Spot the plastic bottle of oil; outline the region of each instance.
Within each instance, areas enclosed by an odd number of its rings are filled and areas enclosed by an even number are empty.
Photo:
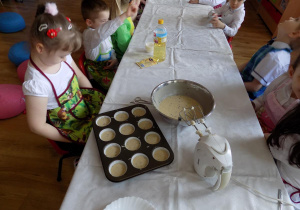
[[[158,24],[154,31],[154,46],[153,59],[159,61],[157,62],[161,62],[165,60],[166,56],[166,46],[167,36],[167,32],[166,28],[163,25],[164,21],[163,19],[159,19],[158,22]]]

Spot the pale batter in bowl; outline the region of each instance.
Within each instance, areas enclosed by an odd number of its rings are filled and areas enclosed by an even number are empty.
[[[185,108],[189,108],[198,106],[199,107],[202,109],[201,105],[194,99],[188,96],[180,95],[171,95],[173,96],[169,96],[162,100],[159,105],[159,111],[169,117],[177,120],[179,116],[179,113]],[[203,117],[202,113],[200,112],[196,112],[196,119]],[[188,119],[186,120],[190,120],[192,119]]]

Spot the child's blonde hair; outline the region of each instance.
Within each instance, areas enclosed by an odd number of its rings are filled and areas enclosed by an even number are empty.
[[[110,18],[113,19],[117,17],[122,14],[122,12],[126,11],[126,8],[127,10],[129,4],[129,0],[109,0],[110,2]]]
[[[47,3],[38,5],[37,11],[36,13],[36,17],[32,25],[30,32],[30,38],[31,46],[33,49],[36,43],[42,43],[48,51],[53,51],[60,50],[73,52],[78,50],[81,46],[82,42],[81,34],[76,28],[69,18],[58,12],[57,8],[55,3]]]

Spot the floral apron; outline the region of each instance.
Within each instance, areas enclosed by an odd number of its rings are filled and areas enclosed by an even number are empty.
[[[111,84],[116,71],[117,70],[113,70],[103,69],[108,64],[107,61],[111,59],[112,55],[112,49],[105,53],[103,53],[101,49],[101,44],[99,47],[99,54],[95,60],[91,60],[87,59],[84,64],[87,70],[100,87],[104,90],[108,90]],[[111,41],[109,41],[111,45],[112,48],[112,44]]]
[[[291,79],[289,79],[286,81],[281,85],[273,91],[269,93],[266,97],[266,100],[265,105],[257,114],[257,116],[261,126],[264,133],[271,133],[277,123],[283,116],[283,115],[294,107],[299,103],[299,100],[296,100],[290,105],[285,109],[278,101],[275,94],[277,90],[281,89],[284,86],[290,85],[287,83],[291,83]]]
[[[69,64],[65,62],[69,68],[73,71],[73,75],[66,89],[62,94],[58,96],[54,87],[52,83],[48,77],[38,68],[34,62],[30,59],[31,62],[38,71],[49,81],[51,85],[57,102],[59,106],[58,108],[47,110],[47,117],[49,122],[58,130],[61,135],[65,137],[69,140],[74,141],[78,143],[85,143],[88,138],[92,128],[92,121],[94,117],[98,114],[105,96],[99,91],[95,89],[91,88],[84,88],[80,89],[77,77],[74,71]]]

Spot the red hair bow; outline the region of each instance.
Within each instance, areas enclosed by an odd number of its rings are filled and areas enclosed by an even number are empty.
[[[56,37],[59,31],[61,31],[61,28],[56,28],[58,29],[48,29],[47,34],[48,37],[51,38],[51,39]]]

